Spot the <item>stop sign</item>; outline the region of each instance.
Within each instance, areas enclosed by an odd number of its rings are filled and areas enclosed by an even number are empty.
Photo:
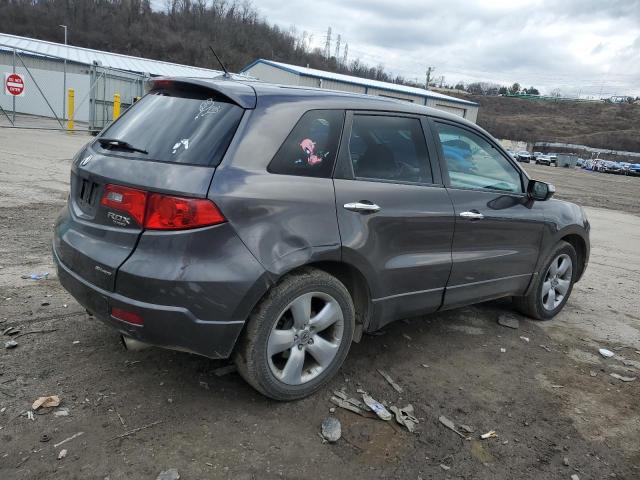
[[[25,88],[24,78],[19,74],[13,73],[5,74],[5,94],[13,96],[23,96]]]

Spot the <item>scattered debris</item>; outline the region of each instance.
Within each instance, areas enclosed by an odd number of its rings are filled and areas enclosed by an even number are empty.
[[[497,438],[497,433],[493,430],[481,435],[480,438],[482,439]]]
[[[46,302],[41,302],[41,306],[49,306],[50,304],[50,302],[48,302],[44,301]]]
[[[580,480],[579,476],[576,474],[572,474],[571,476],[571,480]]]
[[[30,410],[26,412],[27,419],[34,421],[35,419],[33,412],[33,411]]]
[[[177,469],[173,468],[168,470],[160,472],[161,473],[157,476],[156,480],[178,480],[181,478],[179,473]]]
[[[5,349],[12,349],[17,347],[19,343],[14,340],[10,340],[6,342],[5,343]]]
[[[336,418],[331,416],[324,419],[321,425],[321,434],[324,439],[331,443],[336,442],[341,436],[341,426],[340,421]]]
[[[2,334],[10,336],[15,335],[21,331],[12,326],[11,326],[3,330]]]
[[[80,341],[78,340],[76,340],[71,343],[75,345],[80,343]]]
[[[475,432],[475,428],[472,428],[474,427],[462,424],[460,426],[461,429],[470,434]]]
[[[375,414],[371,413],[369,408],[364,404],[358,400],[354,398],[350,398],[344,393],[339,391],[335,391],[333,396],[331,397],[330,401],[334,404],[339,407],[368,418],[374,418],[377,416]]]
[[[429,368],[429,365],[425,364],[421,364],[421,366],[425,368]]]
[[[200,381],[199,384],[199,386],[207,390],[209,390],[209,385],[208,383],[204,381]]]
[[[69,410],[66,408],[62,408],[57,410],[52,414],[56,417],[64,417],[69,416]]]
[[[453,421],[444,416],[440,416],[439,418],[439,422],[445,426],[447,428],[451,430],[458,435],[463,438],[466,438],[464,434],[463,434],[457,430]]]
[[[551,387],[552,388],[565,388],[565,386],[563,385],[552,384]]]
[[[392,414],[386,409],[384,405],[374,399],[369,395],[363,392],[362,397],[364,402],[377,416],[383,420],[387,421],[393,418]]]
[[[544,349],[548,352],[551,352],[552,351],[548,346],[544,345],[540,345],[538,346]]]
[[[603,357],[608,358],[612,357],[615,355],[612,351],[602,348],[598,350],[600,351],[599,352]]]
[[[451,467],[444,464],[440,464],[440,466],[443,470],[447,471],[450,470]]]
[[[120,421],[123,427],[125,427],[125,422],[123,418],[117,410],[117,409],[114,408],[114,410]]]
[[[519,338],[528,343],[530,342],[530,338],[525,336],[520,336]]]
[[[616,373],[610,373],[610,376],[624,382],[631,382],[637,379],[635,378],[637,377],[630,377],[622,376]]]
[[[19,334],[14,336],[14,338],[18,338],[27,335],[41,333],[51,333],[57,331],[57,329],[46,329],[42,330],[35,330],[22,333]]]
[[[21,278],[24,279],[38,280],[47,279],[49,275],[49,272],[44,272],[40,273],[33,273],[26,275],[21,275]]]
[[[391,385],[391,387],[399,393],[402,393],[403,391],[402,387],[399,386],[387,373],[382,370],[378,369],[378,373]]]
[[[407,334],[403,334],[405,333],[401,334],[403,335],[403,337],[410,341],[412,341],[412,337]]]
[[[567,457],[564,457],[563,460],[563,465],[566,466],[570,466],[569,461]]]
[[[591,377],[595,377],[597,376],[597,372],[592,370],[590,371],[590,375]]]
[[[499,315],[498,320],[498,324],[502,325],[502,326],[514,329],[518,329],[519,327],[519,320],[513,316],[509,315]]]
[[[221,367],[217,368],[213,370],[213,374],[218,377],[226,375],[234,372],[238,370],[235,364],[231,364]]]
[[[44,433],[46,434],[42,434],[40,438],[40,442],[44,442],[43,443],[47,442],[51,440],[51,438],[48,434]]]
[[[148,424],[147,424],[129,431],[117,436],[112,438],[111,440],[120,439],[118,438],[123,438],[136,433],[142,430],[144,430],[154,426],[162,422],[163,421],[159,420]]]
[[[62,449],[59,453],[57,457],[58,460],[60,460],[66,457],[67,453],[67,451],[66,449]]]
[[[502,353],[506,353],[506,348],[502,348],[501,346],[500,351]]]
[[[74,439],[79,437],[85,433],[81,431],[63,440],[62,441],[55,444],[54,443],[54,448],[56,448]]]
[[[44,408],[57,407],[60,403],[60,399],[56,394],[51,396],[46,396],[40,397],[33,402],[32,407],[33,410],[36,410],[41,407]]]
[[[415,431],[415,427],[420,421],[413,415],[414,411],[413,406],[410,404],[405,407],[401,408],[395,406],[391,406],[390,409],[395,415],[396,420],[398,424],[405,426],[409,432],[413,433]]]

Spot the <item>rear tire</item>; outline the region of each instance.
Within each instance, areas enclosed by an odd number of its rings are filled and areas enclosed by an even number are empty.
[[[513,303],[516,309],[525,315],[538,320],[549,320],[556,316],[562,309],[570,296],[578,271],[577,255],[573,245],[561,240],[555,247],[549,255],[543,267],[535,280],[535,284],[528,295],[519,297],[513,297]]]
[[[242,377],[259,392],[273,399],[287,401],[301,399],[317,391],[335,375],[346,358],[353,336],[355,325],[355,314],[353,302],[347,288],[336,278],[323,271],[307,268],[288,275],[272,288],[254,309],[234,353],[234,360]]]

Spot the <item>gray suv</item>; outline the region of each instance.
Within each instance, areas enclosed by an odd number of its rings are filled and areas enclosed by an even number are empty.
[[[94,316],[119,331],[129,343],[141,342],[216,358],[233,358],[242,376],[261,393],[278,400],[294,400],[315,392],[338,371],[352,343],[394,320],[510,296],[518,310],[535,319],[551,319],[561,310],[585,270],[589,255],[589,224],[583,210],[574,204],[551,199],[553,186],[532,180],[488,133],[459,117],[417,105],[377,97],[225,79],[165,79],[154,80],[143,98],[76,155],[72,165],[70,198],[55,225],[53,252],[61,284]]]

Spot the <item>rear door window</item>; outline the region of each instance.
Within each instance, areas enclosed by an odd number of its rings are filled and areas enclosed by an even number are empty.
[[[416,118],[370,115],[354,115],[349,143],[349,152],[355,178],[414,183],[433,183],[433,178],[428,156],[426,143],[420,120]]]
[[[210,166],[217,166],[221,161],[242,117],[243,109],[210,91],[169,91],[150,92],[131,107],[123,116],[104,131],[95,146],[137,158],[166,162]],[[118,140],[111,145],[100,142],[100,138]],[[123,142],[134,149],[121,146]]]
[[[327,178],[331,177],[335,161],[344,119],[344,111],[338,110],[313,110],[307,112],[302,116],[277,153],[270,163],[268,169],[269,173]]]

